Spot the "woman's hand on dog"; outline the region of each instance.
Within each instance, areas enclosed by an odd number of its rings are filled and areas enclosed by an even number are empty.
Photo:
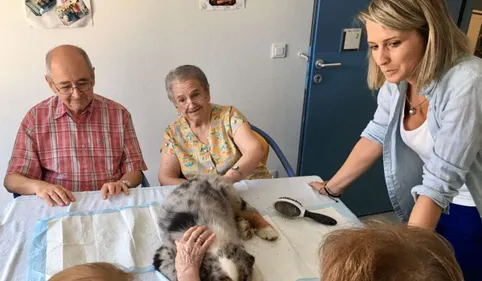
[[[199,270],[205,254],[210,245],[215,241],[215,234],[203,226],[195,226],[188,229],[180,240],[175,241],[177,250],[175,265],[178,277],[178,280],[199,280]]]

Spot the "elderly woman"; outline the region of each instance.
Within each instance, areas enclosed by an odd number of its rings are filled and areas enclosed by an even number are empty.
[[[196,175],[203,174],[218,174],[223,175],[231,181],[235,182],[245,179],[252,179],[269,178],[270,176],[265,165],[260,162],[265,154],[262,144],[252,131],[245,117],[235,107],[215,105],[210,102],[210,87],[206,75],[198,67],[190,65],[183,65],[169,72],[165,80],[168,97],[174,104],[179,114],[178,118],[171,124],[167,128],[164,136],[158,177],[161,185],[176,185]]]

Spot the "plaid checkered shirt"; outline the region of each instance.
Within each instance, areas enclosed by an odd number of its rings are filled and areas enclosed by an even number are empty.
[[[53,96],[41,102],[32,108],[24,118],[18,131],[8,169],[7,174],[18,173],[30,178],[42,180],[54,184],[60,185],[72,191],[84,191],[99,190],[104,183],[117,181],[127,172],[139,170],[147,170],[133,125],[130,113],[121,105],[113,101],[95,94],[93,100],[79,119],[73,116],[63,103],[57,96]]]

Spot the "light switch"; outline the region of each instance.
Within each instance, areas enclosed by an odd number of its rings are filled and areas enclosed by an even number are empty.
[[[271,53],[271,58],[284,58],[286,57],[286,53],[287,45],[285,44],[272,44]]]

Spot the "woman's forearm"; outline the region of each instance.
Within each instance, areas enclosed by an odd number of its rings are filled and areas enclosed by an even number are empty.
[[[242,155],[242,156],[235,165],[239,167],[239,170],[230,169],[226,172],[225,176],[232,180],[233,182],[237,182],[251,175],[258,166],[261,161],[264,155],[264,151],[263,151],[262,147],[256,148]]]
[[[361,138],[357,143],[353,149],[345,162],[335,175],[329,180],[328,187],[343,190],[364,173],[381,157],[383,150],[381,144],[366,138]]]
[[[442,210],[430,197],[424,196],[419,196],[416,202],[409,219],[408,225],[413,226],[431,229],[435,229],[437,225],[441,215]]]
[[[169,185],[177,185],[181,184],[186,181],[184,178],[181,178],[182,173],[180,163],[175,155],[171,155],[166,153],[161,153],[160,165],[158,173],[158,179],[160,184],[164,186]]]
[[[179,185],[185,182],[187,180],[185,179],[176,177],[166,176],[162,176],[160,175],[158,179],[160,183],[162,186],[175,185]]]

